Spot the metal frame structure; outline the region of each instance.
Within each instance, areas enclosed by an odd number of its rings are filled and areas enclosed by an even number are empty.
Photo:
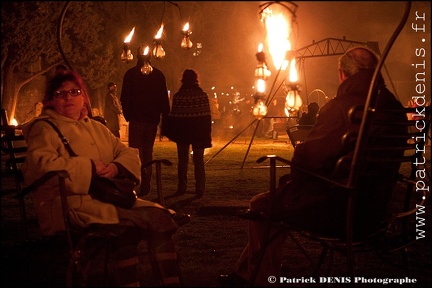
[[[344,36],[342,39],[334,38],[326,38],[317,42],[313,41],[313,43],[299,49],[295,51],[295,57],[300,60],[303,67],[303,73],[304,71],[304,60],[308,58],[314,58],[319,57],[343,55],[347,50],[353,47],[358,46],[364,46],[374,51],[378,54],[380,54],[378,42],[364,42],[348,40]],[[241,166],[241,170],[243,168],[258,128],[260,120],[255,119],[245,127],[225,145],[210,158],[205,162],[207,163],[211,161],[215,157],[230,144],[236,140],[241,134],[249,129],[254,123],[258,121],[251,139],[245,156]],[[273,98],[276,94],[276,92],[266,101],[269,103],[271,102]],[[394,90],[395,91],[393,83],[391,83]]]

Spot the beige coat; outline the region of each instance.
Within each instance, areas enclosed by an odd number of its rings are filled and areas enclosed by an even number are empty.
[[[92,174],[92,167],[90,159],[99,160],[105,163],[116,162],[120,164],[130,172],[137,184],[141,182],[140,169],[141,165],[137,149],[127,147],[118,138],[114,137],[104,125],[87,117],[77,121],[60,115],[52,109],[45,109],[42,115],[24,126],[23,132],[28,144],[28,150],[26,160],[23,166],[23,172],[26,182],[30,183],[43,175],[48,171],[65,169],[70,173],[70,180],[66,180],[66,187],[69,194],[69,203],[71,210],[73,223],[83,226],[93,223],[104,223],[111,224],[120,222],[117,211],[115,206],[92,199],[88,193]],[[58,182],[54,179],[33,193],[35,208],[43,234],[48,235],[64,229],[64,224],[60,206]],[[79,157],[71,157],[55,131],[47,122],[35,120],[49,117],[69,141],[72,148]]]

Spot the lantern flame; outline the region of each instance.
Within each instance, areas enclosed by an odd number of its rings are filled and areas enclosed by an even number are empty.
[[[258,48],[258,52],[262,52],[263,50],[263,44],[261,43],[259,43]]]
[[[133,35],[134,35],[134,33],[135,27],[133,27],[131,31],[127,37],[125,38],[124,43],[130,43],[131,40]]]
[[[184,25],[183,30],[185,32],[187,32],[189,29],[189,22],[188,22]]]
[[[267,106],[266,106],[262,100],[258,100],[256,104],[254,105],[253,110],[252,112],[255,117],[259,120],[263,119],[267,114],[268,110]]]
[[[18,126],[18,123],[16,119],[14,118],[13,117],[10,121],[10,124],[13,126]]]
[[[180,46],[184,49],[190,49],[193,45],[192,41],[190,40],[189,35],[193,33],[190,31],[189,30],[189,22],[187,22],[184,26],[182,30],[182,34],[183,34],[182,40]]]
[[[294,83],[298,81],[298,74],[296,68],[296,63],[295,59],[292,59],[290,64],[289,77],[289,81],[292,83]]]
[[[163,29],[164,25],[162,23],[161,26],[154,38],[155,39],[161,39],[163,31]]]
[[[149,53],[149,46],[145,46],[147,47],[144,49],[143,55],[148,55]]]
[[[287,108],[292,111],[293,110],[299,110],[299,109],[302,105],[302,100],[300,96],[296,90],[290,90],[287,95],[286,98],[286,108]]]
[[[266,89],[266,84],[264,79],[257,79],[257,92],[262,93],[264,93]]]

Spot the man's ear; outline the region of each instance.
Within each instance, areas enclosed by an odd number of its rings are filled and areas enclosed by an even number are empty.
[[[348,78],[342,70],[343,69],[338,69],[338,75],[340,84],[341,83]]]

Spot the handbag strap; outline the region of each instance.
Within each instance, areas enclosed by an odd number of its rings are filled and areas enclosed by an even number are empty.
[[[70,145],[68,140],[67,139],[61,132],[58,128],[51,120],[47,119],[41,119],[41,121],[44,121],[51,125],[57,133],[65,147],[69,153],[71,157],[75,157],[78,156],[72,149]]]

